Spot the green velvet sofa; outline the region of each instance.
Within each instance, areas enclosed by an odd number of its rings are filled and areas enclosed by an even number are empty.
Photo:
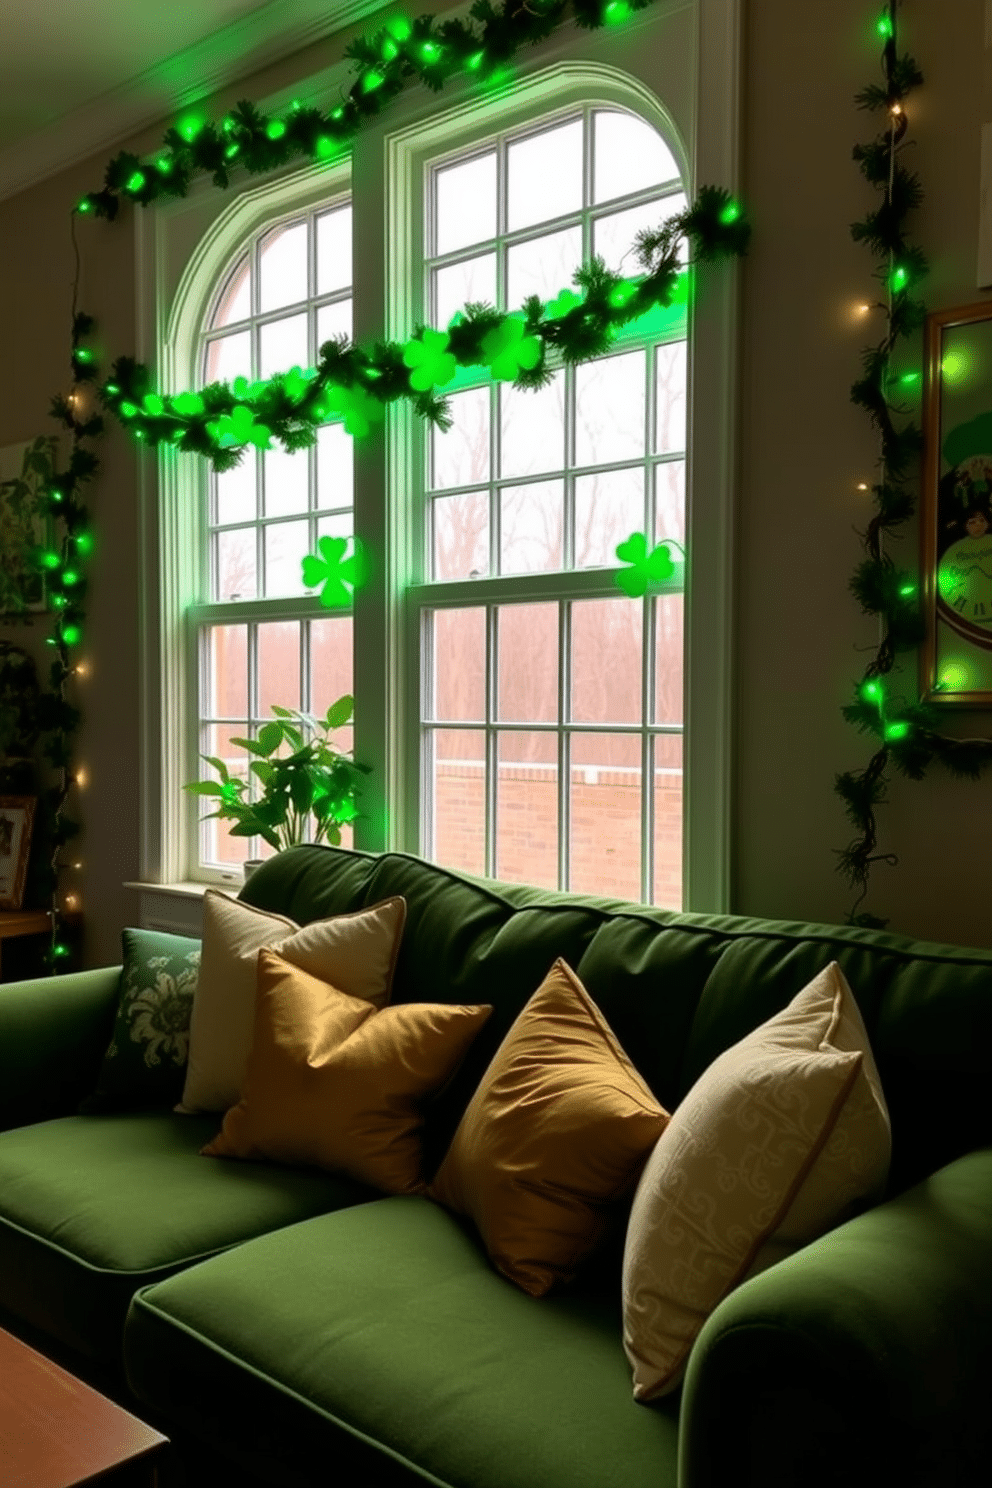
[[[0,988],[0,1310],[35,1336],[109,1367],[121,1367],[146,1413],[225,1454],[232,1483],[246,1470],[273,1484],[432,1484],[452,1488],[758,1488],[981,1484],[992,1468],[992,952],[928,945],[866,930],[685,914],[469,879],[409,857],[301,847],[267,862],[244,887],[241,898],[304,923],[401,893],[409,905],[393,1000],[492,1003],[495,1010],[458,1074],[430,1111],[425,1144],[435,1165],[492,1053],[557,956],[573,966],[660,1102],[671,1110],[716,1055],[785,1005],[827,962],[837,960],[856,993],[876,1055],[893,1123],[893,1161],[887,1200],[736,1289],[715,1309],[694,1346],[682,1391],[651,1406],[635,1404],[620,1335],[619,1251],[607,1249],[570,1288],[535,1301],[493,1271],[471,1229],[423,1197],[387,1197],[318,1171],[202,1159],[197,1151],[219,1122],[157,1110],[90,1117],[75,1112],[94,1082],[112,1024],[119,972],[112,968]]]

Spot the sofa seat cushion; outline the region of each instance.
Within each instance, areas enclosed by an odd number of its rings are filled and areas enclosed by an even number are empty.
[[[67,1117],[0,1133],[0,1308],[93,1358],[119,1360],[124,1320],[134,1290],[235,1244],[307,1217],[373,1197],[373,1191],[353,1182],[312,1171],[265,1164],[220,1164],[199,1157],[199,1148],[218,1130],[216,1117],[181,1117],[167,1110],[137,1114]]]
[[[570,1292],[534,1300],[495,1272],[463,1222],[422,1196],[398,1196],[306,1221],[260,1238],[137,1294],[124,1332],[127,1378],[138,1397],[277,1481],[321,1481],[333,1462],[335,1481],[383,1484],[424,1481],[461,1488],[675,1488],[678,1401],[646,1407],[633,1402],[622,1343],[619,1297]]]

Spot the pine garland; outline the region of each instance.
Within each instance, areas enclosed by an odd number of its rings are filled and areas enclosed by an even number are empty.
[[[751,228],[739,205],[721,188],[703,187],[693,206],[654,230],[640,233],[635,246],[645,276],[627,280],[594,257],[574,274],[577,291],[565,290],[548,305],[532,295],[518,311],[503,313],[486,304],[467,304],[443,331],[419,325],[406,343],[378,340],[369,350],[340,339],[323,344],[316,369],[293,368],[264,381],[216,382],[198,391],[164,396],[153,390],[148,369],[130,358],[119,358],[99,392],[106,407],[135,437],[153,447],[166,444],[207,457],[219,473],[237,465],[248,445],[269,449],[275,439],[288,453],[314,444],[318,428],[332,418],[342,418],[348,433],[360,438],[384,417],[386,405],[408,399],[417,414],[444,430],[451,425],[449,406],[439,390],[454,378],[457,367],[486,367],[493,377],[530,390],[545,385],[552,376],[550,360],[575,363],[599,356],[609,348],[618,330],[658,306],[670,306],[680,285],[679,243],[687,236],[696,262],[745,253]]]
[[[924,80],[913,57],[898,52],[897,23],[898,0],[888,0],[878,22],[884,83],[867,86],[855,99],[860,109],[887,115],[884,128],[874,140],[854,147],[853,156],[866,180],[880,195],[878,206],[850,228],[854,241],[864,243],[874,258],[884,298],[874,307],[885,315],[886,332],[881,342],[863,352],[862,373],[851,389],[851,401],[866,412],[879,437],[879,476],[872,488],[874,513],[862,538],[864,555],[849,584],[863,612],[878,618],[880,639],[843,717],[862,732],[875,736],[879,746],[864,769],[839,773],[834,784],[857,835],[838,855],[838,869],[857,895],[846,919],[851,924],[881,928],[888,922],[858,909],[868,894],[872,869],[878,863],[896,864],[895,854],[878,851],[877,809],[886,804],[891,770],[918,781],[937,760],[956,775],[975,779],[992,761],[992,741],[954,739],[938,733],[936,710],[920,700],[908,700],[892,691],[889,680],[899,657],[917,648],[924,634],[918,582],[884,551],[884,537],[895,534],[916,511],[915,490],[923,442],[921,429],[908,412],[904,399],[920,385],[918,372],[896,372],[896,349],[923,326],[926,308],[915,292],[929,270],[924,254],[907,239],[907,219],[924,198],[918,177],[902,163],[907,127],[905,100]]]
[[[227,189],[236,170],[262,175],[301,159],[320,163],[343,155],[361,128],[374,119],[411,84],[419,83],[437,93],[454,76],[463,75],[490,86],[502,82],[519,49],[545,40],[572,15],[578,27],[590,30],[619,25],[655,0],[505,0],[501,5],[475,0],[469,22],[423,15],[412,21],[401,15],[391,18],[371,36],[353,42],[345,54],[356,63],[357,77],[344,100],[327,114],[295,102],[283,116],[268,116],[244,100],[217,125],[191,112],[165,133],[162,147],[146,160],[124,150],[108,163],[102,190],[86,194],[76,207],[79,212],[114,220],[123,200],[146,206],[165,197],[185,197],[194,181],[206,174],[220,189]]]

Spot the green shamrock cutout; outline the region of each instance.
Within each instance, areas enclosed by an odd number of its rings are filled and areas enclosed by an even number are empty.
[[[201,397],[193,392],[181,392],[172,401],[173,409],[176,414],[182,417],[195,417],[205,412],[205,406]]]
[[[516,316],[508,316],[500,325],[485,335],[482,342],[482,358],[495,380],[516,380],[521,370],[532,370],[541,358],[541,341],[534,335],[525,335],[525,322]]]
[[[411,388],[417,391],[428,391],[434,386],[444,386],[454,378],[457,365],[455,357],[447,350],[450,338],[446,332],[424,328],[422,340],[414,338],[405,343],[403,354],[404,364],[412,370],[409,378]]]
[[[631,566],[616,573],[616,583],[631,598],[643,597],[651,583],[662,583],[670,579],[675,572],[675,568],[668,545],[664,542],[659,543],[649,554],[645,534],[636,531],[624,542],[616,546],[616,556],[624,563]]]
[[[348,538],[324,536],[318,540],[318,549],[321,556],[308,555],[302,559],[303,584],[310,590],[322,584],[320,603],[329,608],[350,605],[353,591],[364,583],[365,575],[364,555],[356,539],[354,552],[349,557],[344,557],[348,544]]]
[[[361,438],[368,434],[372,423],[383,420],[384,412],[382,405],[359,387],[347,388],[332,384],[326,388],[323,408],[326,417],[342,417],[347,433],[353,437]]]
[[[548,304],[545,314],[548,321],[562,318],[583,303],[582,297],[574,291],[566,288],[561,291],[555,299]]]
[[[316,374],[311,370],[304,371],[298,366],[294,366],[283,375],[282,382],[284,391],[289,399],[295,403],[301,402],[305,397]]]
[[[263,450],[271,448],[271,432],[265,424],[257,423],[251,409],[239,404],[234,407],[230,415],[222,415],[219,419],[208,424],[207,431],[221,449],[240,446],[250,443]]]

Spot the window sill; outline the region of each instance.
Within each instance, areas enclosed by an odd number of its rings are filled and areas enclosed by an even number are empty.
[[[202,933],[202,901],[207,888],[216,888],[234,898],[240,886],[187,881],[174,883],[154,883],[138,881],[126,881],[122,886],[137,892],[139,903],[138,926],[142,928],[186,936],[199,937]]]

